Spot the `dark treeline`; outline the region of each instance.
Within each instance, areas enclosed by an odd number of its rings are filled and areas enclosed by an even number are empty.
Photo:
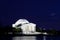
[[[0,32],[12,32],[12,26],[0,26]]]
[[[21,30],[19,29],[17,30],[17,29],[12,28],[13,27],[8,25],[8,26],[0,26],[0,34],[8,33],[8,32],[17,32],[18,31],[18,32],[21,32]],[[50,29],[50,30],[43,30],[43,28],[36,27],[36,30],[37,32],[46,32],[50,34],[57,34],[60,35],[60,31],[56,31],[55,29]],[[20,31],[19,31],[20,30]]]

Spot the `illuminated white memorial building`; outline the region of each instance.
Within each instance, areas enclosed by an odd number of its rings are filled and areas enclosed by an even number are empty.
[[[38,32],[36,30],[36,24],[32,23],[31,24],[28,20],[24,19],[20,19],[18,20],[13,24],[12,25],[13,28],[17,28],[20,29],[18,28],[22,29],[22,33],[25,34],[30,34],[28,35],[33,34],[42,34],[47,35],[47,33],[45,31],[44,33]]]
[[[21,28],[24,34],[28,34],[36,32],[36,24],[32,23],[31,23],[25,19],[20,19],[14,24],[12,24],[12,27],[15,28]]]

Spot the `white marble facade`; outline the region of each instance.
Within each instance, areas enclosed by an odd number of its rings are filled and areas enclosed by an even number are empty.
[[[25,19],[20,19],[14,24],[12,24],[12,27],[17,28],[21,28],[24,34],[28,34],[36,31],[36,24],[32,23],[31,23]],[[21,25],[18,27],[16,26]]]

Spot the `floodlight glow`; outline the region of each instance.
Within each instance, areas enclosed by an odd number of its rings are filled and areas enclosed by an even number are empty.
[[[12,27],[17,28],[21,28],[24,34],[28,34],[32,32],[36,32],[36,24],[32,23],[31,23],[25,19],[20,19],[14,24],[12,24]]]

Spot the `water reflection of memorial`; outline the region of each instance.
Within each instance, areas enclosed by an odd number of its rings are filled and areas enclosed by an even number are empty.
[[[36,40],[36,36],[16,36],[12,38],[14,39],[12,40]]]

